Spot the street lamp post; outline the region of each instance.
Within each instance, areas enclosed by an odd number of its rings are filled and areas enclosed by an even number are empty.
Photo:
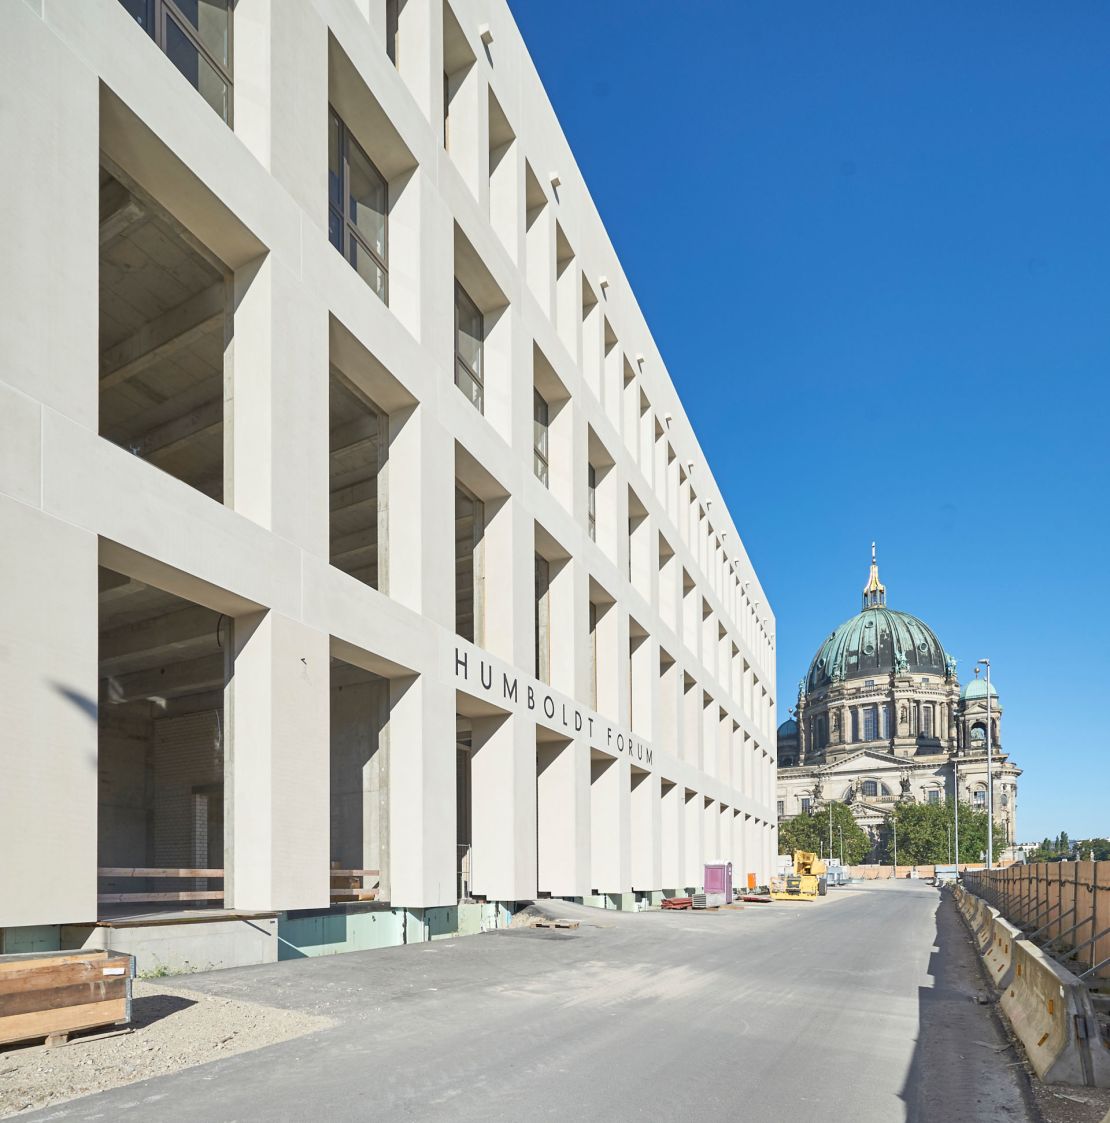
[[[833,838],[832,827],[833,823],[832,806],[832,801],[830,800],[828,805],[829,817],[829,829],[828,852],[831,859],[833,849]]]
[[[843,825],[838,825],[838,827],[840,838],[840,861],[842,867],[844,864],[844,852],[843,829]]]
[[[893,878],[897,880],[897,827],[896,818],[892,815],[891,819],[893,830]]]
[[[954,755],[952,763],[953,765],[953,797],[955,852],[955,870],[956,880],[958,883],[959,877],[959,837],[958,806],[959,802],[958,785],[958,763]]]
[[[993,788],[992,765],[992,742],[990,680],[990,659],[981,659],[977,662],[986,667],[986,743],[987,805],[988,820],[987,829],[986,864],[988,870],[993,869]]]

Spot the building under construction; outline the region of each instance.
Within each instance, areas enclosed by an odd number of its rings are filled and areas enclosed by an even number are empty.
[[[498,0],[322,0],[238,7],[229,0],[82,0],[82,4],[7,4],[0,18],[8,173],[0,190],[6,232],[0,380],[0,750],[0,951],[108,945],[172,967],[240,963],[412,941],[502,923],[516,901],[551,895],[617,908],[701,889],[703,861],[720,859],[766,883],[775,847],[775,620],[505,2]],[[736,441],[761,420],[754,411],[736,417]],[[737,479],[733,492],[759,498],[755,479]]]

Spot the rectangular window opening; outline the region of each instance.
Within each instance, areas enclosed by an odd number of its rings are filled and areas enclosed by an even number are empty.
[[[535,476],[545,487],[549,487],[549,439],[550,411],[548,403],[538,391],[534,389],[533,396],[533,463]]]
[[[329,107],[329,240],[382,300],[388,304],[388,183],[333,108]]]
[[[484,413],[484,377],[483,358],[485,333],[484,316],[460,284],[455,283],[455,384],[480,413]]]

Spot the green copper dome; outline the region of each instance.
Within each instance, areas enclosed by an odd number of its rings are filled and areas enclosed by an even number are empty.
[[[866,609],[841,625],[825,640],[811,664],[805,687],[810,692],[840,681],[889,673],[893,670],[907,673],[946,676],[948,665],[944,649],[933,631],[923,622],[910,614],[877,606]]]
[[[987,695],[987,684],[984,678],[975,678],[965,684],[961,693],[961,698],[965,700],[984,699]],[[998,693],[992,682],[990,689],[990,695],[992,699],[998,699]]]
[[[891,672],[936,675],[947,679],[955,674],[955,663],[946,654],[936,634],[919,618],[886,607],[886,590],[879,580],[873,544],[870,576],[863,593],[863,611],[838,627],[824,642],[811,663],[805,683],[806,693],[846,680],[870,677]]]

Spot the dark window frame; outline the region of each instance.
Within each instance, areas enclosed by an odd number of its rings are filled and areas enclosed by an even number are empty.
[[[476,395],[467,394],[467,400],[473,404],[480,414],[484,415],[484,369],[476,372],[462,356],[459,345],[459,311],[460,297],[473,309],[481,325],[480,352],[480,367],[484,368],[484,350],[486,338],[485,325],[485,315],[456,278],[455,285],[454,318],[454,342],[455,358],[454,381],[457,388],[465,393],[464,387],[460,383],[460,366],[471,380],[477,389]]]
[[[597,512],[596,508],[597,496],[597,472],[595,467],[592,463],[588,463],[587,468],[587,528],[590,539],[596,542],[597,537],[596,530],[596,518]]]
[[[338,151],[341,209],[337,209],[329,188],[328,197],[329,223],[329,241],[358,274],[358,266],[351,259],[352,242],[357,244],[357,249],[367,254],[380,270],[383,280],[380,294],[367,280],[367,284],[388,307],[389,296],[389,182],[352,133],[343,118],[333,105],[329,104],[329,130],[333,118],[338,127]],[[372,248],[349,216],[350,182],[350,168],[349,149],[352,144],[356,148],[371,170],[381,181],[385,191],[384,254],[380,255]],[[342,245],[337,245],[331,238],[332,219],[338,219]]]
[[[387,56],[395,67],[398,66],[399,38],[399,31],[401,0],[386,0],[385,6],[386,24],[386,50]]]
[[[533,462],[534,474],[544,487],[550,488],[550,404],[534,386],[533,395]]]
[[[167,47],[168,22],[172,20],[173,24],[188,40],[205,62],[209,64],[227,85],[227,115],[223,119],[229,127],[233,127],[234,85],[233,78],[234,43],[234,3],[229,3],[227,8],[228,18],[227,41],[228,63],[222,63],[210,52],[201,39],[197,30],[174,0],[145,0],[147,26],[135,19],[161,52],[169,58]],[[175,64],[176,71],[189,80]],[[126,11],[134,18],[133,12],[125,6]]]

